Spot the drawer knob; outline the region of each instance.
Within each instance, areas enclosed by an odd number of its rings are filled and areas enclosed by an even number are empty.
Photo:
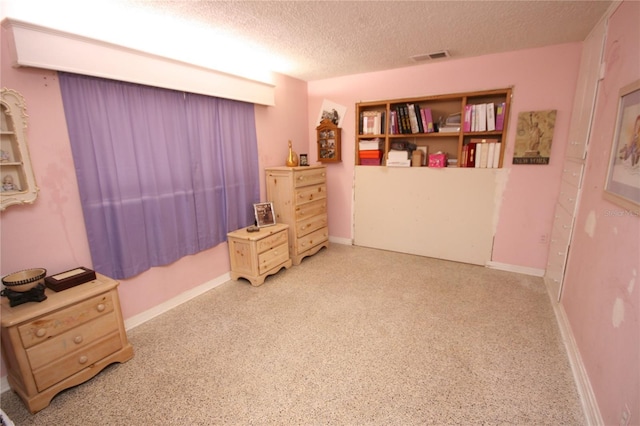
[[[97,305],[97,311],[99,312],[103,312],[105,309],[106,308],[104,304],[103,305],[102,303]]]
[[[45,328],[41,328],[36,331],[36,335],[37,337],[41,337],[45,336],[47,332]]]
[[[84,364],[88,361],[88,357],[84,355],[80,357],[78,361],[79,361],[80,364]]]
[[[83,339],[84,338],[80,335],[79,335],[75,337],[74,336],[73,342],[74,340],[74,343],[78,344],[82,343]]]

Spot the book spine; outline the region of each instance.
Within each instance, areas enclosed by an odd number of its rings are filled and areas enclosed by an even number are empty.
[[[487,113],[486,104],[478,104],[476,106],[478,113],[477,126],[477,131],[486,131],[487,129]]]
[[[506,103],[502,102],[502,103],[498,104],[496,110],[496,121],[495,130],[498,131],[502,131],[504,126],[504,122],[506,106]]]
[[[476,147],[477,143],[474,142],[470,142],[467,146],[469,151],[467,158],[467,162],[466,167],[475,167],[476,161]]]
[[[495,116],[495,111],[494,104],[492,103],[487,103],[487,130],[490,131],[495,131],[496,129]]]
[[[475,158],[474,167],[476,168],[480,168],[482,152],[483,148],[483,144],[481,143],[477,143],[476,145],[475,154]]]
[[[432,112],[430,108],[424,108],[425,116],[425,117],[427,124],[425,131],[428,133],[431,133],[435,131],[432,114]]]
[[[414,104],[414,106],[416,118],[418,130],[419,133],[425,133],[424,126],[423,126],[421,110],[420,106],[418,104]]]
[[[493,166],[495,168],[499,168],[500,164],[499,163],[500,159],[501,147],[501,143],[499,142],[498,141],[495,145],[494,155]]]
[[[470,132],[471,130],[472,115],[473,105],[467,104],[464,109],[463,128],[463,132]]]
[[[494,155],[495,149],[495,142],[489,142],[491,143],[487,143],[488,147],[487,164],[487,168],[493,168]]]
[[[412,104],[408,104],[407,107],[409,116],[411,132],[412,134],[419,133],[417,118],[415,111],[415,106]]]

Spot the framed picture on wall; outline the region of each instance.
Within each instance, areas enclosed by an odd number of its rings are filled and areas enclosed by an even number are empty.
[[[254,204],[254,208],[256,223],[259,228],[264,227],[271,226],[276,224],[274,211],[272,202],[266,202]]]
[[[616,124],[609,161],[609,165],[603,194],[604,198],[628,210],[635,215],[640,214],[640,80],[624,87],[620,91]]]

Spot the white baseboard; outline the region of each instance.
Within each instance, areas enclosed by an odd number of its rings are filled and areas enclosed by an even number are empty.
[[[158,305],[146,311],[129,318],[124,321],[125,325],[125,329],[129,330],[150,320],[212,289],[230,280],[230,273],[226,273],[221,276],[182,293],[177,296]]]
[[[347,238],[343,238],[333,237],[330,236],[329,238],[329,242],[332,243],[340,244],[345,245],[353,245],[353,243],[352,239]]]
[[[125,320],[125,328],[129,330],[150,320],[216,287],[230,280],[230,272],[223,275],[182,293],[179,295],[150,309],[146,311]],[[0,394],[10,390],[7,376],[0,377]]]
[[[484,265],[489,268],[500,270],[534,276],[543,277],[545,273],[544,269],[533,268],[520,266],[501,263],[497,262],[489,261]]]
[[[562,339],[564,344],[577,388],[581,402],[586,421],[586,425],[591,426],[599,426],[604,424],[592,387],[573,334],[569,320],[561,303],[554,299],[551,294],[551,287],[549,281],[545,279],[545,283],[561,334]]]

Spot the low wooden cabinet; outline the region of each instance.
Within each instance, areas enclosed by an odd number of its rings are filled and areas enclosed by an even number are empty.
[[[289,248],[293,265],[299,265],[304,257],[315,254],[323,247],[329,247],[329,238],[327,214],[327,200],[326,165],[316,165],[305,167],[276,167],[266,168],[266,179],[267,199],[273,203],[277,223],[285,223],[289,225]]]
[[[78,385],[90,379],[111,363],[127,361],[133,357],[133,349],[128,341],[123,322],[117,288],[119,282],[98,273],[96,280],[59,292],[45,289],[47,299],[41,302],[30,302],[10,308],[8,299],[3,298],[0,304],[2,353],[8,372],[8,384],[21,398],[32,413],[39,411],[48,406],[53,397],[62,390]]]
[[[288,234],[288,224],[277,224],[272,226],[260,228],[255,232],[249,232],[244,228],[228,233],[228,242],[231,266],[231,278],[237,280],[242,277],[248,280],[252,285],[257,286],[263,284],[267,276],[277,273],[283,267],[287,269],[293,265],[289,255]]]

